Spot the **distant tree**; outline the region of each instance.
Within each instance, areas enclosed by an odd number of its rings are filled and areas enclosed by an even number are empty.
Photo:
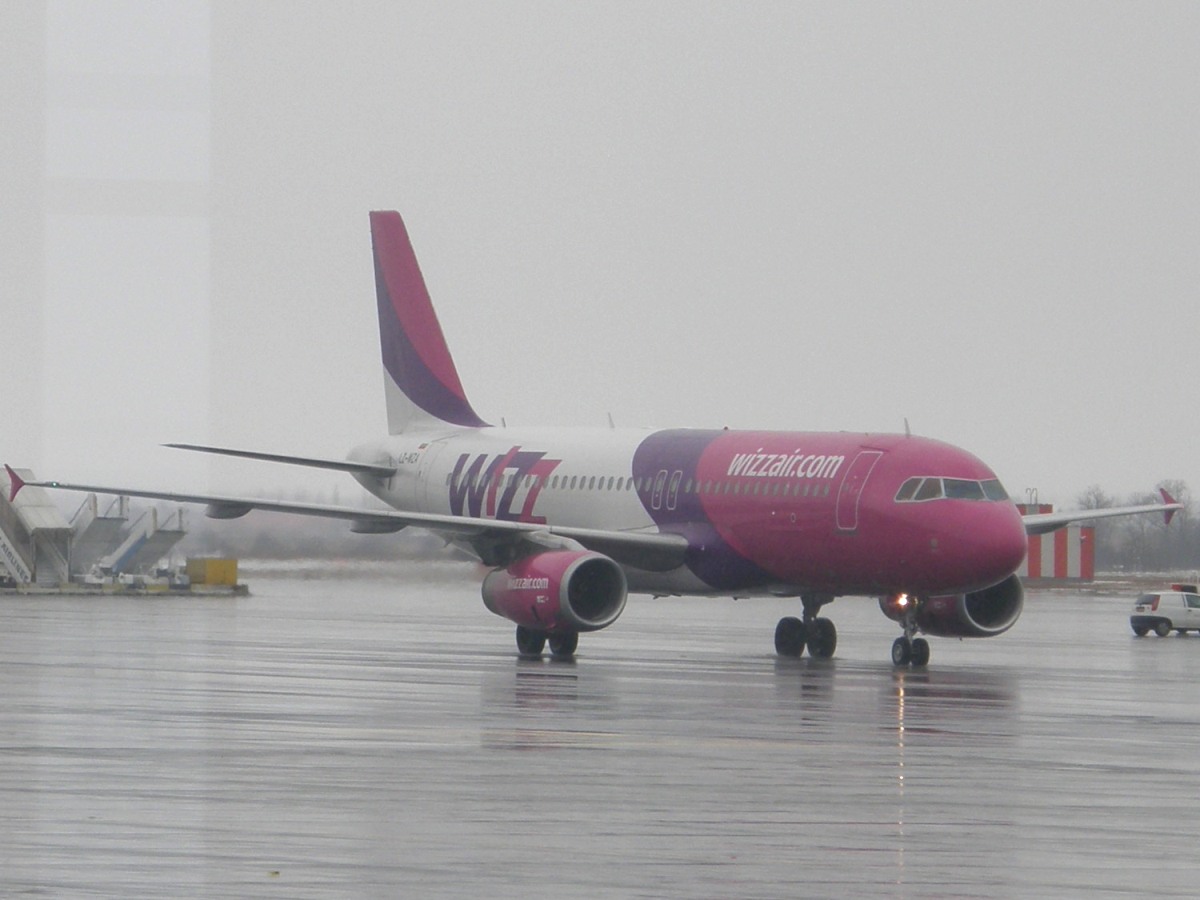
[[[1114,505],[1114,498],[1105,492],[1098,484],[1093,484],[1077,497],[1077,506],[1082,509],[1098,509],[1109,508]]]

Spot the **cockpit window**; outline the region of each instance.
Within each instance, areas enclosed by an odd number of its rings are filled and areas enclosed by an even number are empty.
[[[898,503],[911,500],[922,480],[921,478],[911,478],[903,483],[896,495],[895,499]]]
[[[945,496],[952,499],[984,500],[984,492],[981,482],[963,479],[953,479],[947,478],[943,480]]]
[[[942,481],[938,478],[926,478],[921,485],[914,496],[914,501],[925,501],[939,498],[943,496],[942,489]]]
[[[1009,497],[998,479],[979,481],[971,479],[926,477],[915,477],[907,480],[902,484],[895,497],[895,502],[919,502],[944,498],[977,501],[1007,501]]]
[[[1008,500],[1009,496],[998,479],[991,479],[993,480],[984,481],[982,485],[985,495],[988,500],[999,501]]]

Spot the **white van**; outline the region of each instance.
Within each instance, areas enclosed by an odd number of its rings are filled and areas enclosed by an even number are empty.
[[[1129,622],[1133,631],[1139,638],[1152,630],[1161,638],[1173,630],[1183,635],[1188,630],[1200,631],[1200,593],[1196,585],[1182,584],[1173,584],[1168,591],[1144,593],[1138,597]]]

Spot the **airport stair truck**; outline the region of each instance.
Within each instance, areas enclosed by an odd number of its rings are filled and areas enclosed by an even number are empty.
[[[6,475],[0,500],[0,567],[15,583],[54,586],[69,582],[70,526],[42,488],[23,490],[15,500],[10,500],[10,486]],[[29,469],[15,469],[21,479],[35,480],[34,474]]]
[[[107,555],[122,542],[122,536],[128,521],[129,513],[129,497],[120,496],[112,499],[107,507],[101,512],[96,494],[89,494],[71,521],[72,539],[70,560],[72,577],[85,576]]]
[[[16,583],[27,584],[33,580],[33,561],[26,549],[31,542],[29,537],[20,524],[16,512],[7,499],[7,488],[4,499],[0,501],[0,573],[6,574],[8,579]]]
[[[182,510],[176,511],[163,526],[159,526],[157,509],[151,508],[147,513],[142,515],[131,527],[124,541],[101,565],[115,575],[139,572],[150,568],[167,555],[170,551],[185,535],[182,525]]]

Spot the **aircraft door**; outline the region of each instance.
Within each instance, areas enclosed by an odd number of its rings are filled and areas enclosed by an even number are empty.
[[[872,470],[882,455],[882,451],[864,450],[858,453],[845,475],[838,492],[836,511],[837,528],[842,531],[855,531],[858,526],[858,516],[861,493]]]

